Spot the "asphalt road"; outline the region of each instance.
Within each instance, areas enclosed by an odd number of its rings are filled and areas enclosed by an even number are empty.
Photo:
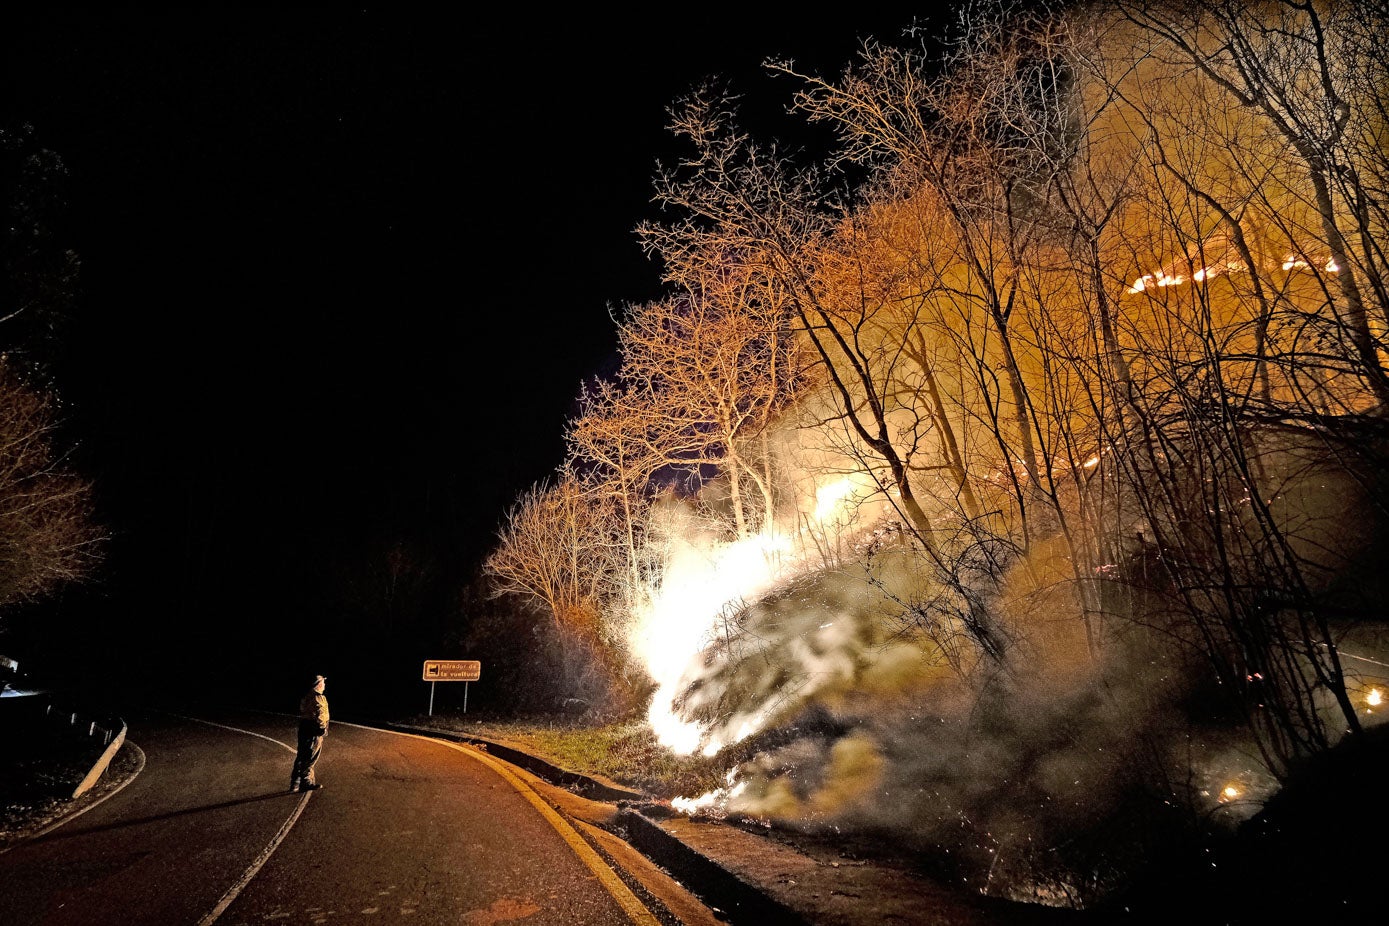
[[[578,832],[509,767],[472,747],[334,722],[317,769],[322,791],[292,795],[287,789],[293,754],[293,718],[275,715],[240,713],[217,715],[152,714],[129,719],[129,740],[144,752],[144,768],[124,789],[48,834],[0,854],[0,922],[8,926],[183,926],[352,923],[491,924],[522,920],[528,925],[601,926],[632,923],[655,926],[659,921]]]

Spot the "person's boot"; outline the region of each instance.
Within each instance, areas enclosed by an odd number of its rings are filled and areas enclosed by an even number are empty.
[[[303,792],[321,789],[324,785],[314,782],[305,782],[299,786],[299,791]]]
[[[289,788],[290,793],[297,792],[300,788],[301,782],[297,779],[292,779]]]

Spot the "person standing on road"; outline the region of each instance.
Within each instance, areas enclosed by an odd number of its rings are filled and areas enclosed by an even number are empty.
[[[313,791],[323,786],[316,782],[314,768],[322,749],[322,738],[326,736],[329,724],[329,706],[324,692],[326,685],[326,677],[317,674],[310,690],[301,698],[299,706],[297,753],[291,775],[290,791]]]

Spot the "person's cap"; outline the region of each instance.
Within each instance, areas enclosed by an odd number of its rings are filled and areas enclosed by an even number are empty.
[[[316,675],[313,680],[313,684],[316,685],[320,683],[326,682],[326,676],[322,675]]]

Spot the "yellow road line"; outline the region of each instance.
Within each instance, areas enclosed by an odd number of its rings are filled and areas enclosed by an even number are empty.
[[[639,926],[660,926],[660,922],[641,902],[612,869],[556,810],[504,764],[476,749],[468,749],[457,743],[426,736],[347,723],[343,725],[421,739],[451,748],[488,766],[504,778],[537,809],[600,881],[631,920]]]

